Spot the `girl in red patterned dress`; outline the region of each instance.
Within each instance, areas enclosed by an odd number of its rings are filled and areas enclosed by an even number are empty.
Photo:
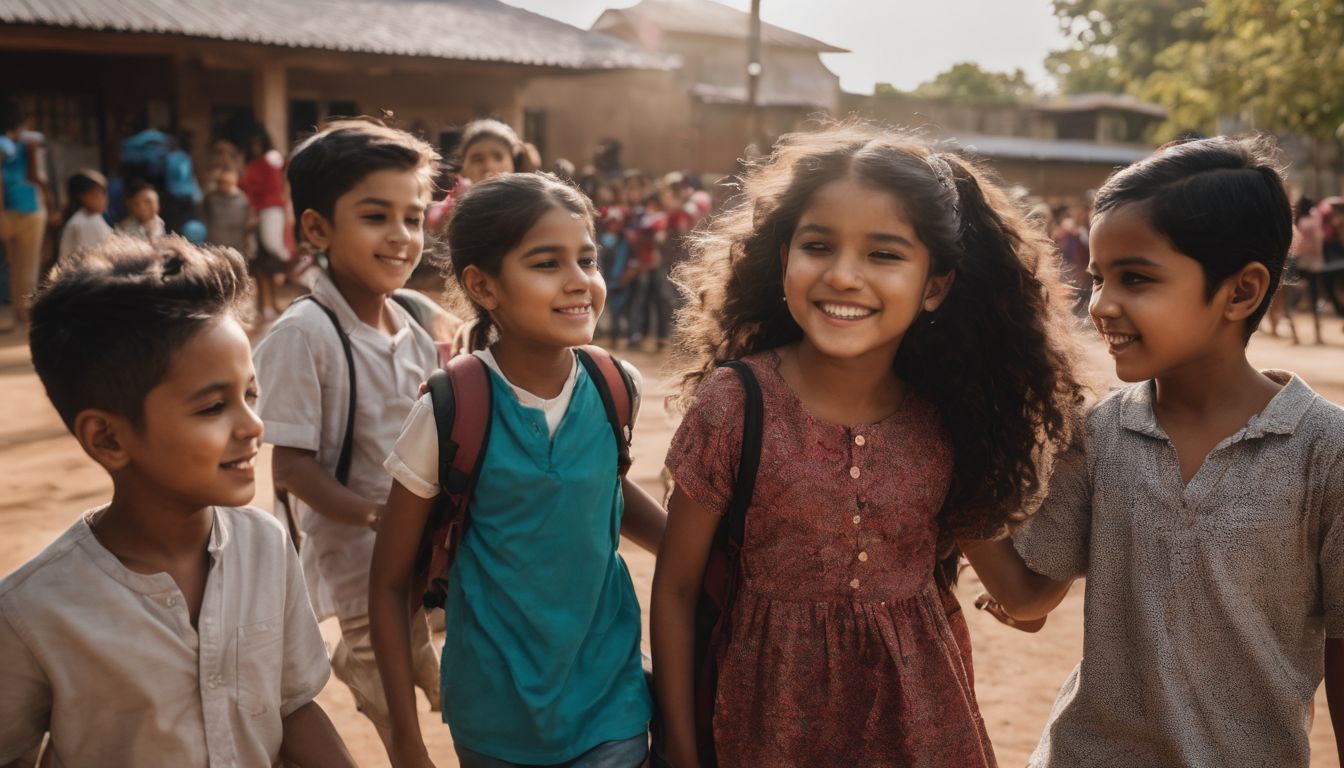
[[[1075,377],[1067,292],[1056,277],[1050,242],[980,169],[913,136],[850,124],[783,138],[770,159],[747,175],[742,206],[724,215],[698,243],[678,276],[690,300],[677,331],[687,411],[665,462],[676,483],[653,586],[652,633],[658,699],[667,731],[666,757],[677,768],[700,765],[693,725],[693,630],[696,599],[715,528],[728,504],[742,443],[744,393],[739,377],[715,363],[739,358],[752,367],[763,393],[764,425],[760,464],[741,557],[742,580],[729,621],[729,643],[720,661],[712,747],[721,766],[994,766],[995,760],[972,689],[968,656],[949,621],[934,570],[954,533],[1000,533],[1038,491],[1038,466],[1054,445],[1070,438],[1083,393]]]

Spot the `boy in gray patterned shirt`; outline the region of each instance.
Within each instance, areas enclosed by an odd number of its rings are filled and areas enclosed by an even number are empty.
[[[1073,579],[1086,575],[1084,657],[1065,683],[1030,765],[1040,768],[1220,766],[1308,766],[1314,692],[1325,679],[1338,750],[1344,753],[1344,411],[1318,396],[1300,378],[1283,371],[1257,371],[1244,352],[1276,289],[1292,236],[1292,212],[1269,144],[1261,140],[1220,137],[1171,145],[1113,176],[1098,194],[1091,234],[1091,318],[1109,347],[1119,378],[1132,383],[1102,400],[1089,415],[1082,444],[1059,458],[1043,506],[1011,541],[961,543],[1001,610],[1015,619],[1040,618],[1060,602]]]

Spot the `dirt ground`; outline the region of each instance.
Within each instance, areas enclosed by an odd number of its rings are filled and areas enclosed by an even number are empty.
[[[103,502],[111,493],[108,478],[82,453],[47,402],[30,364],[24,339],[13,333],[0,337],[0,573],[8,573],[47,544],[83,510]],[[980,587],[972,572],[968,571],[958,591],[967,607],[973,636],[978,698],[1001,765],[1022,767],[1037,741],[1059,687],[1081,654],[1082,588],[1076,586],[1039,634],[1029,635],[1008,629],[969,607]],[[1291,346],[1286,340],[1257,335],[1250,348],[1256,365],[1294,370],[1325,397],[1344,405],[1344,333],[1333,316],[1326,321],[1327,346]],[[660,466],[676,422],[659,407],[670,383],[659,371],[661,360],[651,354],[629,353],[646,377],[645,405],[637,435],[633,477],[653,493],[661,494]],[[362,766],[386,766],[388,762],[372,728],[354,709],[350,694],[334,679],[318,697]],[[1329,716],[1321,693],[1312,738],[1315,768],[1338,768]],[[421,718],[431,754],[440,767],[456,766],[447,727],[426,711]],[[624,543],[622,549],[646,612],[654,561],[652,556]],[[257,505],[270,508],[269,460],[259,462]],[[1110,362],[1098,342],[1088,353],[1097,371],[1110,374]],[[322,627],[330,639],[337,633],[332,620]],[[1298,317],[1299,330],[1308,327],[1306,319]]]

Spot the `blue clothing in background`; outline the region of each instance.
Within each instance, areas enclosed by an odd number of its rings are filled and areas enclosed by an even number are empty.
[[[519,764],[561,764],[605,742],[629,739],[646,731],[652,705],[642,671],[640,610],[626,566],[617,553],[623,503],[614,436],[594,384],[581,366],[570,406],[552,439],[542,410],[521,406],[505,381],[491,370],[492,406],[490,440],[459,555],[449,575],[446,624],[448,628],[442,659],[442,705],[455,742],[474,752]]]
[[[3,200],[5,209],[21,213],[35,213],[42,209],[37,186],[29,181],[29,148],[23,137],[16,141],[7,136],[0,135],[0,170],[3,174]],[[39,142],[41,134],[35,134]]]

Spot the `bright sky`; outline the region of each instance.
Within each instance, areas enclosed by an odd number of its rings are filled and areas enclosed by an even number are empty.
[[[1007,71],[1020,67],[1034,85],[1049,87],[1042,62],[1048,51],[1067,45],[1046,0],[825,0],[761,0],[762,20],[853,51],[847,54],[823,54],[823,60],[840,78],[844,90],[869,94],[876,82],[889,82],[902,89],[910,89],[960,61],[975,61],[988,70]],[[637,0],[503,0],[508,3],[587,29],[607,7],[629,7]],[[751,0],[721,0],[725,4],[748,12]]]

